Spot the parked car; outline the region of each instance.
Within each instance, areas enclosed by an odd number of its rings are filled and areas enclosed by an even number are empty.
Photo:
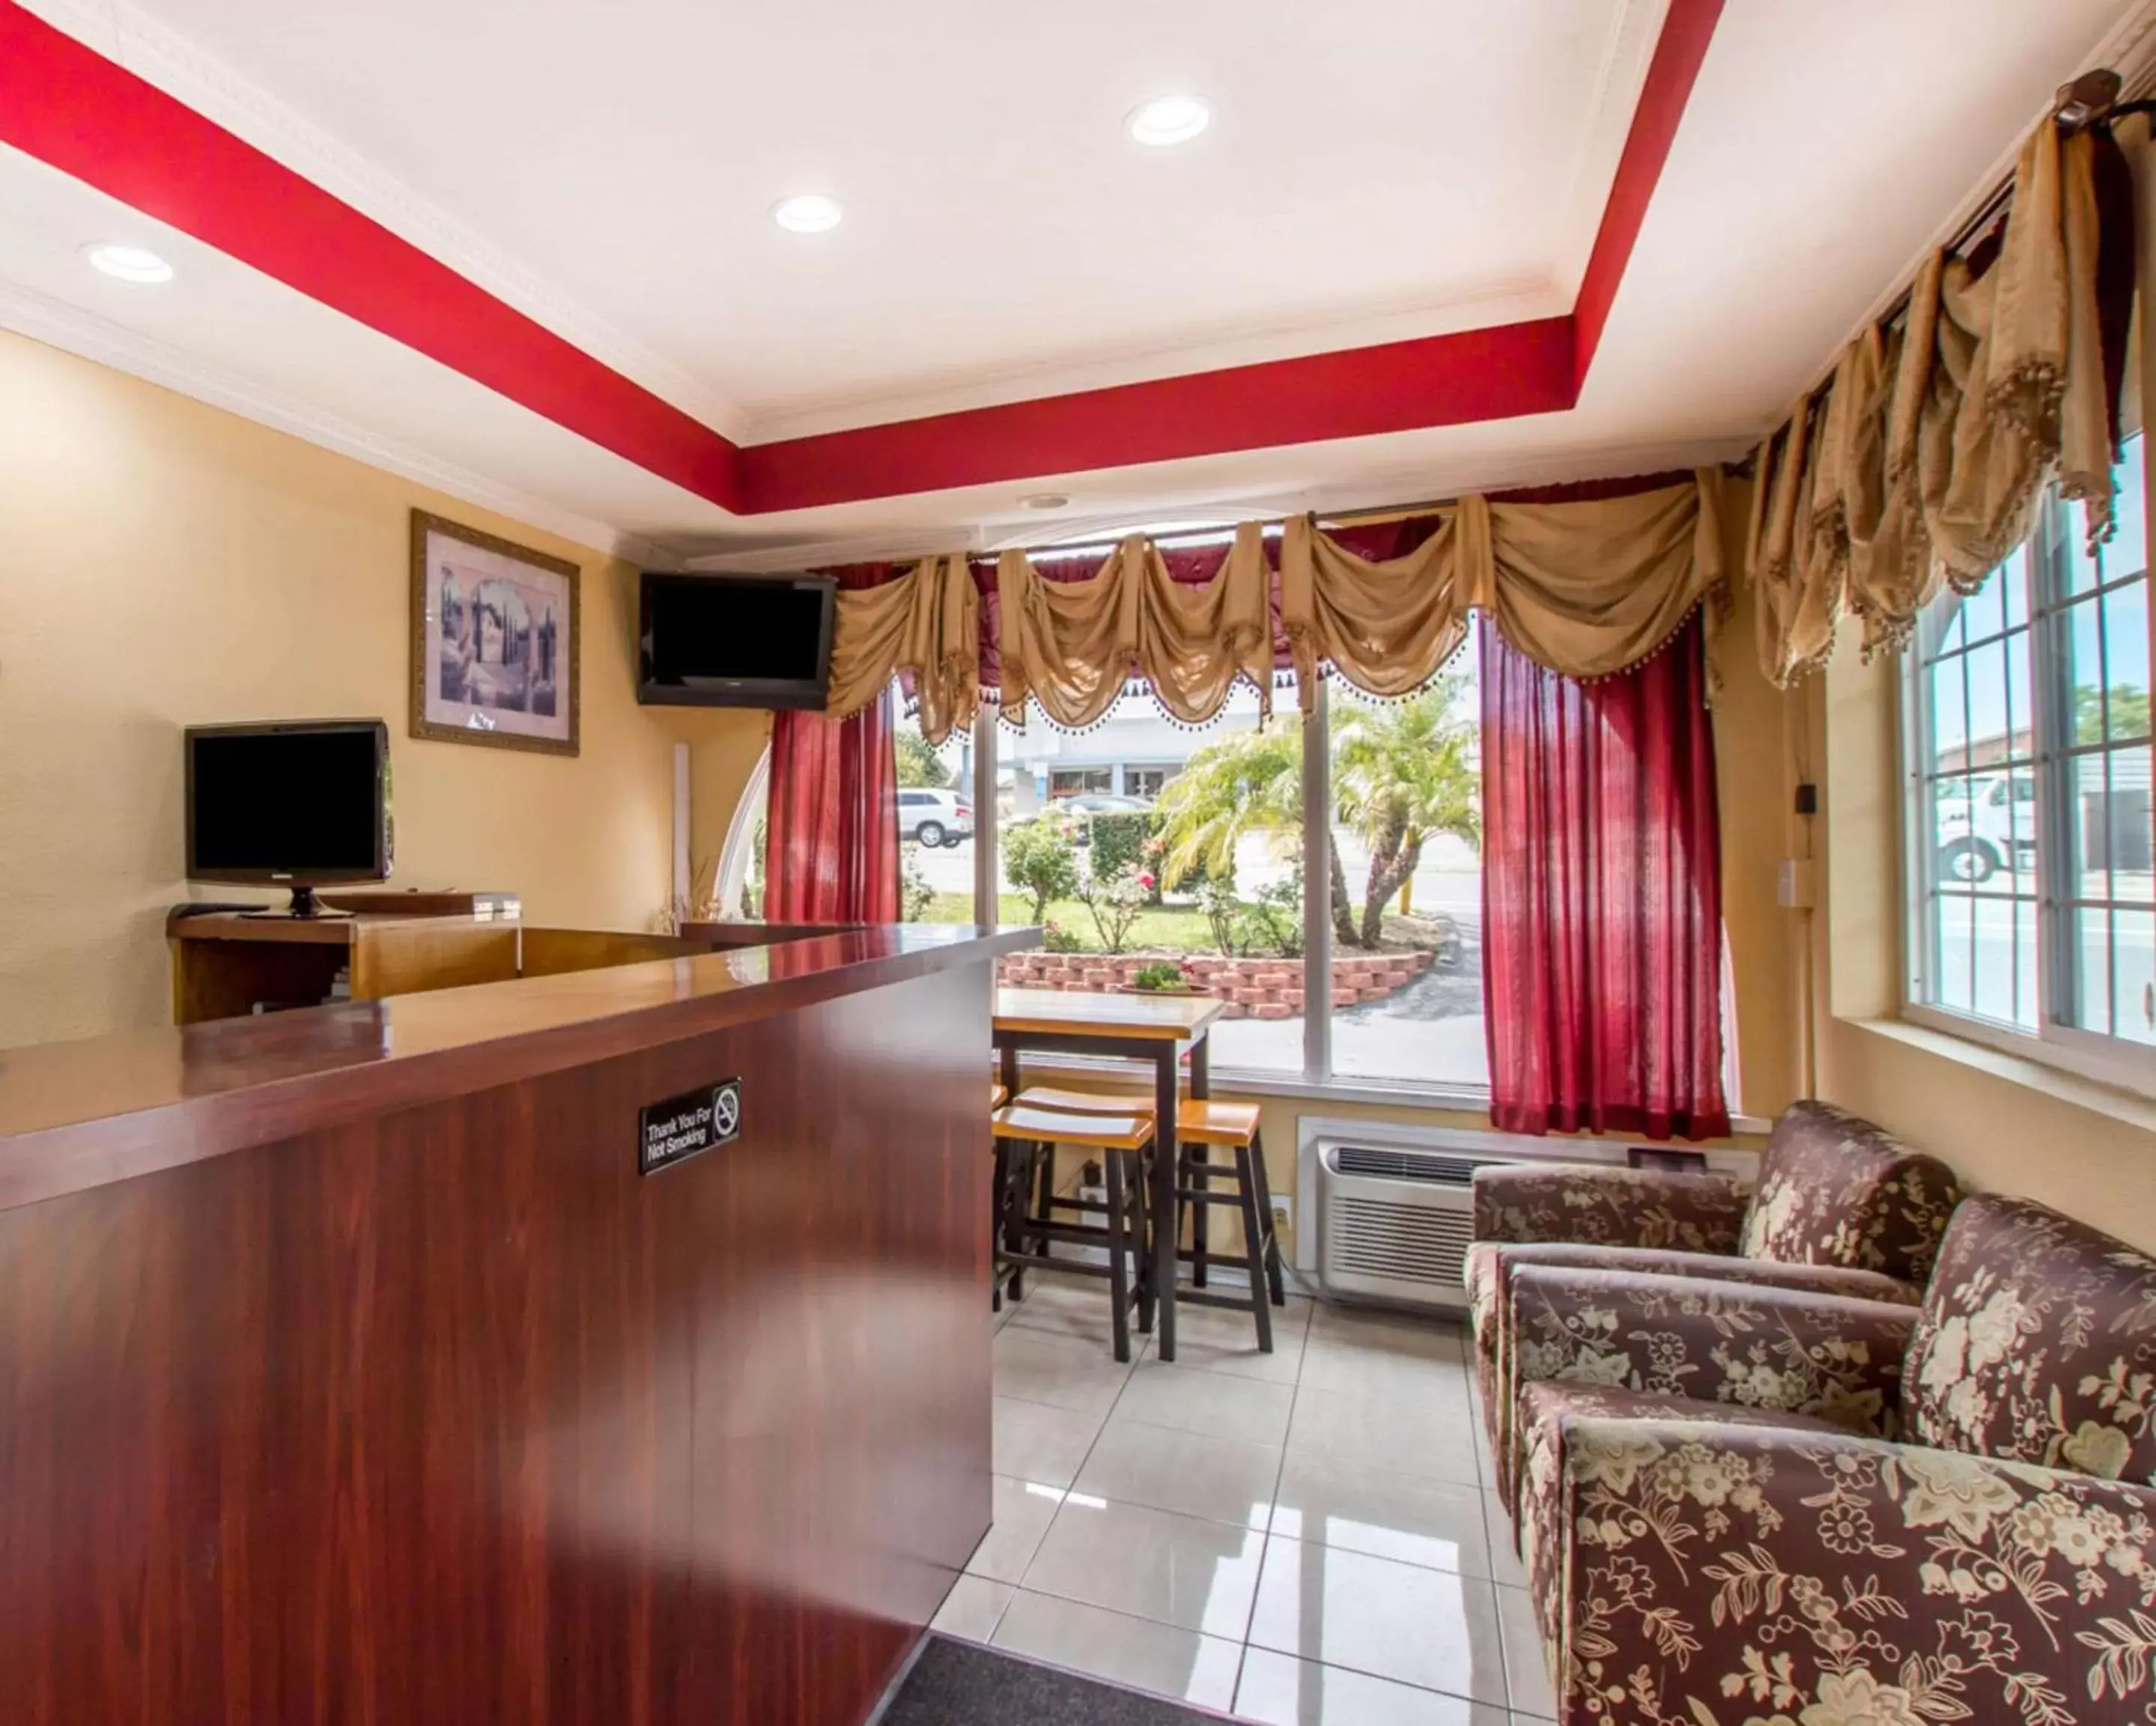
[[[1111,794],[1085,793],[1060,799],[1050,805],[1051,809],[1070,815],[1106,814],[1147,813],[1153,807],[1148,800],[1137,797]]]
[[[932,849],[970,839],[973,834],[973,814],[970,802],[956,791],[906,788],[898,792],[899,824],[901,839],[913,840]]]
[[[2035,846],[2035,783],[2031,774],[2000,773],[1939,782],[1937,805],[1936,836],[1938,873],[1943,880],[1971,886],[1980,884],[2011,862],[2025,871],[2034,871]]]

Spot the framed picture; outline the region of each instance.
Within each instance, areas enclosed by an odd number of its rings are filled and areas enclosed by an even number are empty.
[[[567,754],[578,754],[580,622],[578,566],[414,509],[411,520],[413,737]]]

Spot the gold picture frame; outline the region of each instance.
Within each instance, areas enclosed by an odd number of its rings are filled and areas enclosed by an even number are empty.
[[[408,734],[418,738],[577,756],[580,752],[581,648],[580,568],[577,565],[414,508],[411,513],[411,700]]]

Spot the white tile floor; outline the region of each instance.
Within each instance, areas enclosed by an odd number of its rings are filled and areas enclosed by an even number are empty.
[[[994,1524],[936,1620],[937,1629],[1276,1726],[1527,1726],[1554,1713],[1510,1530],[1492,1495],[1461,1326],[1295,1300],[1275,1314],[1276,1353],[1259,1355],[1247,1315],[1183,1307],[1178,1361],[1116,1365],[1109,1354],[1106,1291],[1096,1284],[1040,1277],[995,1321]]]

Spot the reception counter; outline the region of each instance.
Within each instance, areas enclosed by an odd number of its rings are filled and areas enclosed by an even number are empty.
[[[369,1723],[399,1726],[671,1723],[858,1726],[989,1523],[988,1099],[993,960],[1037,938],[1029,932],[873,929],[5,1053],[0,1071],[0,1710],[24,1723]]]

